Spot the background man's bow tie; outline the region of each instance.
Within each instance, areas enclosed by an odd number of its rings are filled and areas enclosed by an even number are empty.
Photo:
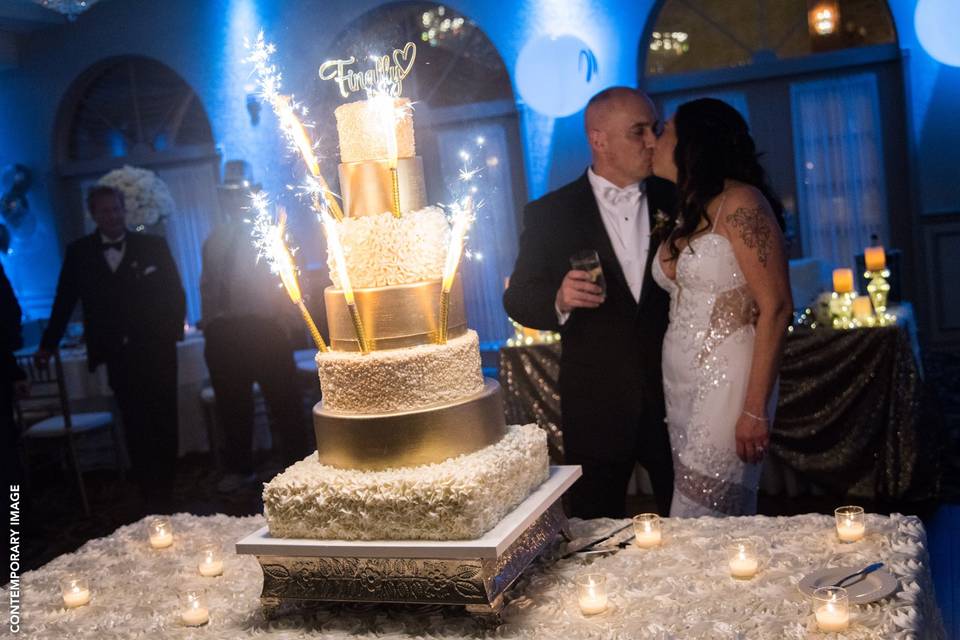
[[[118,251],[122,251],[124,243],[124,240],[113,242],[102,242],[101,244],[102,250],[107,251],[105,250],[113,249]]]

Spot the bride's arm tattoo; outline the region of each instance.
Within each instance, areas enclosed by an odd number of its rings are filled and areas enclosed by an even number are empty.
[[[747,247],[756,249],[760,264],[766,267],[772,238],[772,232],[769,219],[762,207],[750,208],[741,207],[728,216],[727,222],[730,226],[739,230],[740,238]]]

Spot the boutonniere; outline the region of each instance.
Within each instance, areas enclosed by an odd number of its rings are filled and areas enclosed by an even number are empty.
[[[670,232],[674,227],[676,223],[675,219],[663,211],[658,209],[654,215],[654,224],[651,232],[651,236],[658,237]]]

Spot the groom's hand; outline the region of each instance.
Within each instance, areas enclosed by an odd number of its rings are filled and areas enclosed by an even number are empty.
[[[571,270],[566,275],[556,296],[556,307],[563,313],[568,313],[576,308],[597,308],[606,299],[601,295],[602,291],[601,287],[593,283],[590,274],[584,271],[576,270]]]

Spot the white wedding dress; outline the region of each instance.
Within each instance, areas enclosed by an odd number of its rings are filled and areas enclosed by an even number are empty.
[[[675,481],[670,517],[755,515],[761,465],[743,463],[736,454],[735,425],[742,412],[753,354],[755,305],[729,240],[712,229],[696,236],[678,257],[675,281],[664,273],[659,252],[653,261],[652,274],[655,281],[671,295],[669,324],[663,343],[663,377],[667,420],[673,456]],[[777,396],[775,386],[767,415],[772,419]],[[723,201],[714,219],[720,218]]]

